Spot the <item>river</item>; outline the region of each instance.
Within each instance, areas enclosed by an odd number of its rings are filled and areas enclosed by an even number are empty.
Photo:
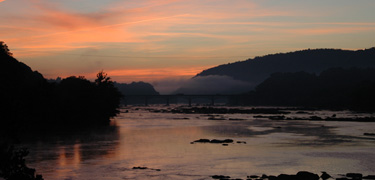
[[[222,114],[218,115],[169,113],[162,113],[157,110],[174,108],[162,106],[151,106],[149,107],[129,107],[121,109],[121,113],[112,121],[113,126],[57,135],[35,138],[21,144],[31,150],[27,160],[29,167],[35,168],[47,180],[73,180],[106,179],[111,180],[140,179],[211,179],[211,175],[227,175],[232,177],[245,179],[250,175],[277,175],[281,173],[295,174],[299,171],[309,171],[319,174],[324,170],[333,176],[351,172],[362,173],[366,175],[375,174],[375,136],[365,136],[364,133],[375,133],[375,123],[371,122],[308,121],[304,120],[274,120],[253,117],[260,114]],[[350,117],[373,116],[373,114],[359,114],[347,111],[308,111],[302,112],[292,111],[286,116],[295,117],[313,116],[328,117]],[[235,141],[226,145],[209,143],[191,143],[201,138],[210,139],[231,139]]]

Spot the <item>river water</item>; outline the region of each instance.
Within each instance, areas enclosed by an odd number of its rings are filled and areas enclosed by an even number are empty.
[[[51,135],[24,142],[23,146],[29,147],[30,153],[26,161],[29,166],[36,169],[47,180],[73,180],[106,179],[111,180],[140,179],[211,179],[211,175],[227,175],[232,177],[245,179],[249,175],[277,175],[283,173],[295,174],[299,171],[308,171],[320,174],[323,170],[332,175],[343,174],[351,172],[362,173],[366,175],[375,174],[375,136],[365,136],[364,133],[375,133],[375,123],[367,122],[311,121],[303,120],[270,120],[266,118],[254,118],[255,114],[224,114],[212,116],[204,114],[187,114],[151,112],[150,110],[157,110],[174,107],[152,106],[150,107],[126,107],[113,121],[114,126],[59,135]],[[338,117],[349,117],[372,116],[374,114],[357,114],[346,111],[308,111],[302,112],[292,112],[286,116],[295,117],[306,117],[314,115],[322,117],[334,116]],[[233,139],[235,143],[230,143],[226,146],[221,144],[201,143],[190,143],[201,138],[212,139]],[[147,169],[133,169],[133,167],[147,167]],[[247,143],[236,143],[241,140]]]

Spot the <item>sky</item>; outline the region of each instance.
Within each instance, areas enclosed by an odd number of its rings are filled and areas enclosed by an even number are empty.
[[[145,81],[156,85],[166,81],[175,82],[190,78],[205,69],[219,65],[273,53],[286,52],[310,48],[326,48],[363,49],[375,46],[375,0],[316,0],[312,1],[290,0],[0,0],[0,41],[4,41],[17,59],[43,74],[47,78],[65,77],[73,75],[94,79],[96,73],[103,70],[114,80],[120,82]]]

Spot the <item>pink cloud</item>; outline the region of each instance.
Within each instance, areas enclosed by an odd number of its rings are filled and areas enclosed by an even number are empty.
[[[85,28],[94,27],[107,24],[114,18],[119,17],[117,16],[122,16],[121,12],[110,11],[106,11],[89,13],[82,13],[72,12],[68,10],[65,10],[58,8],[58,4],[53,4],[46,1],[36,0],[32,0],[34,7],[38,9],[41,13],[31,18],[45,25],[55,29],[59,29],[74,30]]]
[[[74,44],[116,42],[132,43],[135,42],[145,42],[141,38],[145,36],[137,31],[129,29],[140,24],[153,24],[153,22],[161,22],[169,21],[172,19],[177,19],[184,16],[183,14],[174,14],[170,15],[162,13],[144,13],[148,7],[137,8],[121,10],[105,10],[102,12],[83,14],[70,12],[65,10],[61,10],[57,8],[52,4],[46,3],[43,1],[33,0],[34,5],[42,12],[36,16],[32,16],[26,20],[21,20],[12,26],[12,29],[17,31],[30,30],[24,33],[19,33],[11,39],[12,33],[15,34],[14,31],[7,31],[9,35],[5,40],[9,43],[23,44],[24,47],[33,47],[34,45],[55,47],[62,46],[71,46]],[[38,28],[24,27],[22,21],[28,22],[32,21],[35,24],[29,25]],[[163,3],[173,2],[175,1],[166,1]],[[167,28],[163,28],[159,30],[164,30]],[[3,27],[0,32],[5,29]]]
[[[214,10],[215,8],[210,7],[199,1],[193,1],[171,0],[155,1],[157,0],[145,0],[138,2],[142,6],[128,9],[120,8],[107,8],[100,12],[82,14],[60,9],[57,4],[48,3],[48,1],[38,0],[32,0],[35,7],[41,11],[35,16],[31,16],[27,20],[19,21],[19,29],[24,28],[23,21],[28,23],[33,22],[35,23],[28,26],[39,27],[44,30],[34,29],[25,36],[7,39],[7,41],[16,42],[29,42],[28,47],[31,43],[33,44],[57,46],[80,43],[109,42],[144,42],[144,38],[148,36],[158,34],[159,37],[183,36],[183,33],[177,34],[172,32],[166,32],[170,27],[178,25],[196,25],[200,23],[206,23],[210,20],[224,19],[228,19],[240,16],[246,16],[246,14],[234,13],[227,10]],[[255,8],[255,4],[242,0],[233,3],[231,5],[243,8]],[[258,16],[267,16],[271,14],[270,12],[261,13],[253,10],[252,14]],[[220,37],[209,33],[194,34],[200,36],[204,34],[208,37],[215,38]],[[208,9],[208,11],[194,11],[200,6],[204,6],[203,9]],[[128,7],[126,6],[115,6],[118,7]],[[189,14],[192,9],[193,11]]]
[[[24,0],[26,4],[23,11],[8,15],[0,14],[4,21],[0,28],[0,36],[10,47],[16,57],[27,58],[35,61],[40,57],[44,59],[52,59],[51,63],[62,63],[64,54],[72,54],[83,51],[82,49],[96,48],[102,51],[97,54],[104,54],[101,58],[116,66],[117,70],[111,70],[120,80],[132,76],[127,71],[135,73],[134,78],[140,79],[149,77],[156,78],[164,78],[169,74],[177,76],[192,76],[197,71],[178,68],[174,71],[168,70],[172,66],[182,66],[182,64],[195,65],[206,63],[204,65],[225,63],[229,61],[243,60],[245,56],[263,55],[263,52],[274,53],[289,47],[284,47],[285,43],[311,43],[311,36],[337,34],[370,32],[375,30],[375,24],[370,22],[313,22],[312,17],[322,17],[319,13],[311,14],[296,10],[276,9],[261,7],[252,1],[246,0],[238,0],[234,1],[222,0],[151,0],[121,1],[101,7],[99,10],[93,11],[78,12],[63,6],[64,1],[34,0]],[[153,61],[161,61],[166,68],[154,67],[154,69],[146,65]],[[292,21],[307,16],[312,20],[304,22]],[[73,72],[61,69],[55,72],[63,72],[67,74]],[[119,57],[115,60],[108,58],[104,55]],[[271,20],[273,18],[278,19],[269,23],[263,19]],[[166,58],[151,58],[159,56],[170,56]],[[76,59],[81,60],[82,56],[72,56]],[[306,42],[305,37],[310,37],[310,41]],[[127,63],[133,68],[128,70]],[[297,18],[287,19],[287,17],[299,17]],[[127,55],[131,58],[121,58]],[[91,71],[96,74],[97,69]],[[39,64],[39,67],[47,68]]]

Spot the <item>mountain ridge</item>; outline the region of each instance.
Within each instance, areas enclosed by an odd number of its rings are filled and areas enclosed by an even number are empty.
[[[293,72],[304,71],[310,73],[319,73],[327,69],[336,67],[343,68],[347,68],[356,67],[360,68],[375,67],[375,47],[367,49],[355,50],[329,49],[308,49],[284,53],[269,54],[264,56],[259,56],[242,61],[219,65],[209,69],[204,70],[192,78],[195,78],[213,75],[228,76],[240,81],[250,82],[254,87],[259,84],[267,78],[273,73],[278,72]]]

